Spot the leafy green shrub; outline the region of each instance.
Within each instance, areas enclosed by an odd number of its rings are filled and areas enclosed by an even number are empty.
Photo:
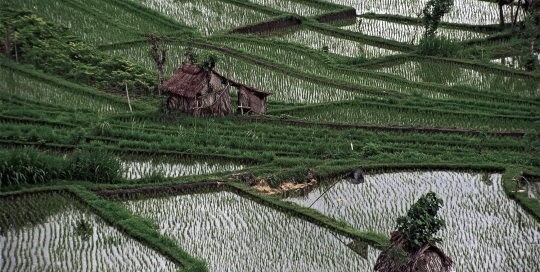
[[[434,239],[433,235],[439,230],[444,227],[445,223],[444,219],[436,218],[439,207],[443,204],[442,199],[438,198],[435,193],[431,191],[423,195],[409,209],[406,216],[401,216],[396,219],[398,231],[407,242],[411,249],[416,250],[423,246],[425,244],[431,241],[440,241],[439,237]]]
[[[10,49],[9,55],[17,55],[20,62],[24,64],[31,64],[36,68],[50,74],[54,74],[76,82],[107,90],[123,91],[123,83],[125,79],[133,82],[132,91],[140,93],[148,93],[155,85],[155,76],[143,67],[126,60],[116,57],[111,57],[71,35],[68,28],[49,23],[29,11],[23,10],[16,10],[6,7],[2,7],[4,12],[0,13],[2,22],[10,25],[9,38],[15,43]],[[5,28],[0,28],[0,37],[6,37],[7,32]]]

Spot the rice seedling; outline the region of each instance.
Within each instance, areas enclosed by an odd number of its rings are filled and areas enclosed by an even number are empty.
[[[443,22],[459,23],[476,25],[499,24],[499,10],[497,2],[461,0],[455,0],[452,10],[442,18]],[[329,2],[354,7],[358,14],[370,13],[399,15],[417,18],[417,13],[421,13],[427,0],[410,0],[405,3],[389,0],[385,0],[377,2],[369,1],[341,0],[329,0]],[[511,8],[505,6],[505,13],[509,14]],[[523,17],[522,12],[517,19],[521,20]]]
[[[217,0],[205,1],[204,2],[193,0],[182,1],[166,0],[134,0],[138,3],[155,10],[179,22],[184,23],[199,30],[204,36],[209,36],[219,31],[230,29],[240,26],[251,24],[269,19],[270,15],[262,13]]]
[[[440,215],[446,222],[446,228],[438,232],[443,241],[441,246],[445,253],[453,258],[456,271],[473,271],[479,268],[490,271],[517,271],[526,270],[535,271],[540,269],[540,265],[536,260],[540,253],[537,242],[540,237],[540,224],[524,211],[513,201],[509,200],[502,189],[500,174],[487,175],[446,172],[416,172],[373,175],[367,175],[365,183],[353,187],[345,181],[340,182],[312,206],[327,215],[349,222],[357,229],[365,231],[374,231],[388,234],[396,228],[395,218],[404,214],[420,195],[429,191],[433,191],[444,200],[444,204],[439,211]],[[322,188],[314,191],[304,198],[295,198],[287,199],[308,207],[322,192]]]
[[[445,113],[428,110],[417,111],[410,109],[399,109],[383,106],[371,106],[359,104],[354,106],[346,107],[335,107],[313,112],[302,112],[294,113],[295,117],[305,118],[310,121],[343,123],[348,124],[359,124],[389,126],[424,127],[449,127],[463,129],[471,129],[478,130],[485,126],[489,126],[491,129],[501,131],[525,130],[533,124],[533,120],[498,117],[492,117],[488,115],[467,114],[446,112]]]
[[[271,7],[275,9],[283,11],[289,13],[294,13],[298,14],[302,16],[312,16],[318,14],[326,12],[323,9],[290,0],[286,1],[274,0],[249,0],[252,2],[262,5]]]
[[[377,47],[346,39],[330,36],[308,29],[300,29],[294,32],[272,37],[274,39],[283,40],[288,42],[301,44],[319,50],[324,50],[330,53],[351,57],[357,57],[376,58],[400,53],[400,52],[383,48]]]
[[[406,94],[411,94],[421,92],[423,96],[436,99],[446,98],[450,95],[435,91],[433,88],[425,88],[421,89],[396,82],[392,79],[384,77],[358,69],[349,69],[334,67],[330,68],[319,58],[314,57],[304,50],[302,51],[296,51],[284,46],[274,45],[269,41],[265,43],[259,43],[245,40],[233,39],[225,39],[220,39],[220,43],[249,52],[249,53],[286,64],[292,67],[298,67],[301,72],[345,81],[354,84],[385,89]]]
[[[108,225],[98,217],[93,214],[80,210],[67,198],[58,194],[35,196],[13,200],[7,199],[0,200],[2,208],[1,214],[8,215],[0,218],[2,228],[0,234],[0,271],[122,271],[143,270],[176,271],[179,267],[156,252],[125,236],[116,229]],[[10,226],[4,230],[5,225]]]
[[[115,21],[120,23],[127,27],[131,28],[142,33],[162,33],[168,31],[174,31],[179,29],[186,28],[183,24],[178,24],[174,27],[170,25],[166,25],[158,23],[150,18],[135,12],[129,11],[109,1],[103,0],[92,0],[88,1],[78,0],[72,0],[78,2],[99,12],[103,15],[109,16],[113,15]]]
[[[231,163],[214,163],[194,161],[184,162],[179,162],[175,160],[158,160],[151,159],[149,160],[136,161],[132,160],[129,161],[125,160],[121,161],[123,172],[123,177],[127,179],[136,179],[151,175],[154,173],[162,173],[164,177],[171,178],[190,175],[200,175],[230,171],[237,171],[242,170],[245,166]]]
[[[525,60],[521,57],[523,56],[505,56],[507,57],[503,57],[492,59],[490,61],[491,63],[495,63],[500,65],[518,70],[526,70],[526,65]]]
[[[116,113],[127,112],[128,110],[127,106],[119,106],[115,103],[110,103],[89,95],[81,94],[67,88],[61,88],[27,76],[18,73],[9,69],[3,67],[0,71],[0,93],[7,95],[13,94],[25,96],[37,100],[57,105],[69,105],[75,109],[86,109],[98,112],[105,112]]]
[[[515,94],[519,96],[534,97],[540,96],[539,88],[540,80],[535,78],[526,78],[510,75],[502,75],[499,73],[470,68],[450,63],[426,61],[408,61],[401,64],[376,69],[377,72],[388,73],[405,77],[408,80],[420,82],[432,82],[447,85],[468,85],[487,90]]]
[[[115,43],[123,41],[130,40],[140,37],[140,35],[118,27],[86,11],[76,8],[70,3],[63,1],[24,0],[20,1],[12,0],[6,0],[6,2],[14,7],[23,7],[34,12],[39,16],[43,18],[47,21],[66,26],[74,33],[84,41],[91,45],[95,45]]]
[[[354,24],[342,27],[340,28],[356,32],[357,32],[367,35],[379,37],[386,39],[394,40],[400,42],[413,44],[417,45],[422,37],[424,30],[423,25],[417,25],[403,24],[381,20],[365,18],[361,18]],[[478,38],[484,38],[489,35],[486,33],[481,33],[477,32],[446,28],[438,28],[439,35],[444,36],[453,41],[461,41]]]
[[[124,205],[138,215],[150,218],[159,225],[161,232],[177,241],[180,246],[195,256],[206,260],[209,271],[216,271],[225,268],[233,271],[369,271],[373,266],[379,251],[369,247],[366,260],[347,247],[351,240],[297,218],[283,214],[229,192],[177,196],[131,201],[125,201]]]

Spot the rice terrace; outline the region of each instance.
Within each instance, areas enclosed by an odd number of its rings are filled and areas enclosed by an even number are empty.
[[[0,0],[0,271],[377,271],[381,272],[446,271],[540,271],[540,0],[405,0],[401,1],[305,0]]]

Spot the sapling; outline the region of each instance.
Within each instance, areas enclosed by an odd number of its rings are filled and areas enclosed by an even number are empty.
[[[412,205],[408,211],[406,216],[401,216],[396,219],[398,231],[407,242],[410,248],[414,250],[418,249],[427,243],[434,241],[440,241],[440,239],[433,237],[435,233],[445,226],[445,222],[442,218],[437,218],[437,212],[443,203],[442,199],[437,197],[435,193],[430,191],[430,192],[420,197],[416,203]]]

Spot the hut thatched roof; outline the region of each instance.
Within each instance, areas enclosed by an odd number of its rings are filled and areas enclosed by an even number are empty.
[[[222,80],[222,83],[227,83],[232,86],[238,88],[244,88],[248,91],[262,98],[272,94],[271,92],[267,92],[241,83],[239,83],[227,78],[212,70],[206,71],[194,65],[183,63],[183,66],[176,71],[173,76],[163,83],[161,89],[169,92],[175,94],[189,98],[194,99],[199,92],[201,92],[201,86],[203,86],[209,72],[210,73]]]
[[[216,75],[223,79],[224,82],[228,82],[230,85],[239,89],[242,88],[244,88],[250,92],[254,93],[255,94],[260,97],[264,97],[273,94],[270,92],[264,91],[247,85],[237,82],[234,81],[228,78],[223,76],[216,72],[212,72]]]
[[[450,271],[453,261],[440,249],[432,242],[425,244],[419,249],[415,251],[409,248],[399,232],[395,231],[391,235],[391,243],[390,247],[382,252],[379,256],[374,267],[375,271],[384,272],[414,272],[418,271],[429,272],[443,272]],[[403,256],[399,257],[399,251],[406,252],[408,259],[404,260]]]
[[[177,95],[193,99],[197,98],[197,94],[201,92],[201,86],[204,86],[205,82],[207,79],[207,73],[209,72],[203,70],[203,69],[193,65],[185,64],[177,70],[172,77],[165,81],[161,87],[161,89]]]

